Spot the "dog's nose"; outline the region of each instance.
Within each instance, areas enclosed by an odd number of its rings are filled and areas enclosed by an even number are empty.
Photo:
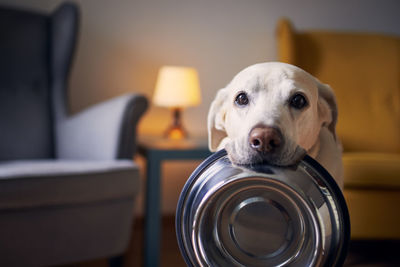
[[[249,137],[249,143],[251,147],[259,152],[266,152],[271,153],[273,152],[281,146],[282,141],[282,137],[280,131],[272,127],[264,126],[259,126],[261,127],[256,127],[251,130]]]

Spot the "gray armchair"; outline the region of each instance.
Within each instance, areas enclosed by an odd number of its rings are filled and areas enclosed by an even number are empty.
[[[135,152],[136,128],[139,119],[147,107],[146,97],[136,94],[125,95],[94,106],[72,116],[68,114],[66,88],[77,37],[79,14],[76,4],[67,3],[62,5],[50,15],[0,6],[0,200],[0,266],[42,266],[66,264],[98,258],[109,258],[123,254],[128,244],[132,227],[134,203],[139,190],[139,171],[132,159]]]

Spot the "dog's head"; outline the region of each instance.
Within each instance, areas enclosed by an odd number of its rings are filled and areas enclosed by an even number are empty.
[[[277,165],[285,166],[294,164],[308,151],[316,144],[321,127],[328,127],[334,136],[337,117],[337,109],[334,95],[330,87],[321,83],[315,78],[298,67],[283,63],[271,62],[253,65],[245,69],[235,76],[231,82],[224,88],[219,90],[215,99],[211,105],[208,116],[209,147],[211,151],[223,148],[227,150],[230,159],[237,164],[249,164],[265,162]]]

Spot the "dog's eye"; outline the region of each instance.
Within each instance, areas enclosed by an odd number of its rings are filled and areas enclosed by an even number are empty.
[[[304,95],[298,93],[292,96],[289,102],[290,106],[296,109],[302,109],[308,105],[308,103]]]
[[[241,93],[236,96],[235,103],[240,106],[244,106],[248,104],[249,102],[249,100],[246,93],[243,92]]]

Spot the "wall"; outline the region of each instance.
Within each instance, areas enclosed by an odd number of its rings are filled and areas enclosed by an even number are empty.
[[[278,0],[204,0],[200,1],[188,0],[115,0],[80,0],[82,18],[79,45],[70,83],[71,87],[70,91],[71,111],[76,112],[90,105],[127,92],[141,92],[151,99],[158,69],[163,65],[184,65],[196,67],[199,72],[203,98],[202,104],[198,107],[187,109],[184,114],[185,125],[193,135],[206,136],[206,118],[209,105],[218,89],[224,86],[238,71],[247,66],[259,62],[275,60],[276,56],[274,33],[276,22],[282,16],[290,17],[298,29],[327,29],[369,31],[382,32],[400,35],[400,1],[392,0],[325,0],[306,0],[302,1]],[[167,213],[173,213],[179,192],[185,180],[198,162],[180,163],[167,163],[164,169],[163,210]],[[167,126],[170,114],[161,108],[151,107],[141,122],[139,129],[140,134],[158,134]],[[0,0],[0,3],[36,8],[45,11],[53,10],[62,0]]]

